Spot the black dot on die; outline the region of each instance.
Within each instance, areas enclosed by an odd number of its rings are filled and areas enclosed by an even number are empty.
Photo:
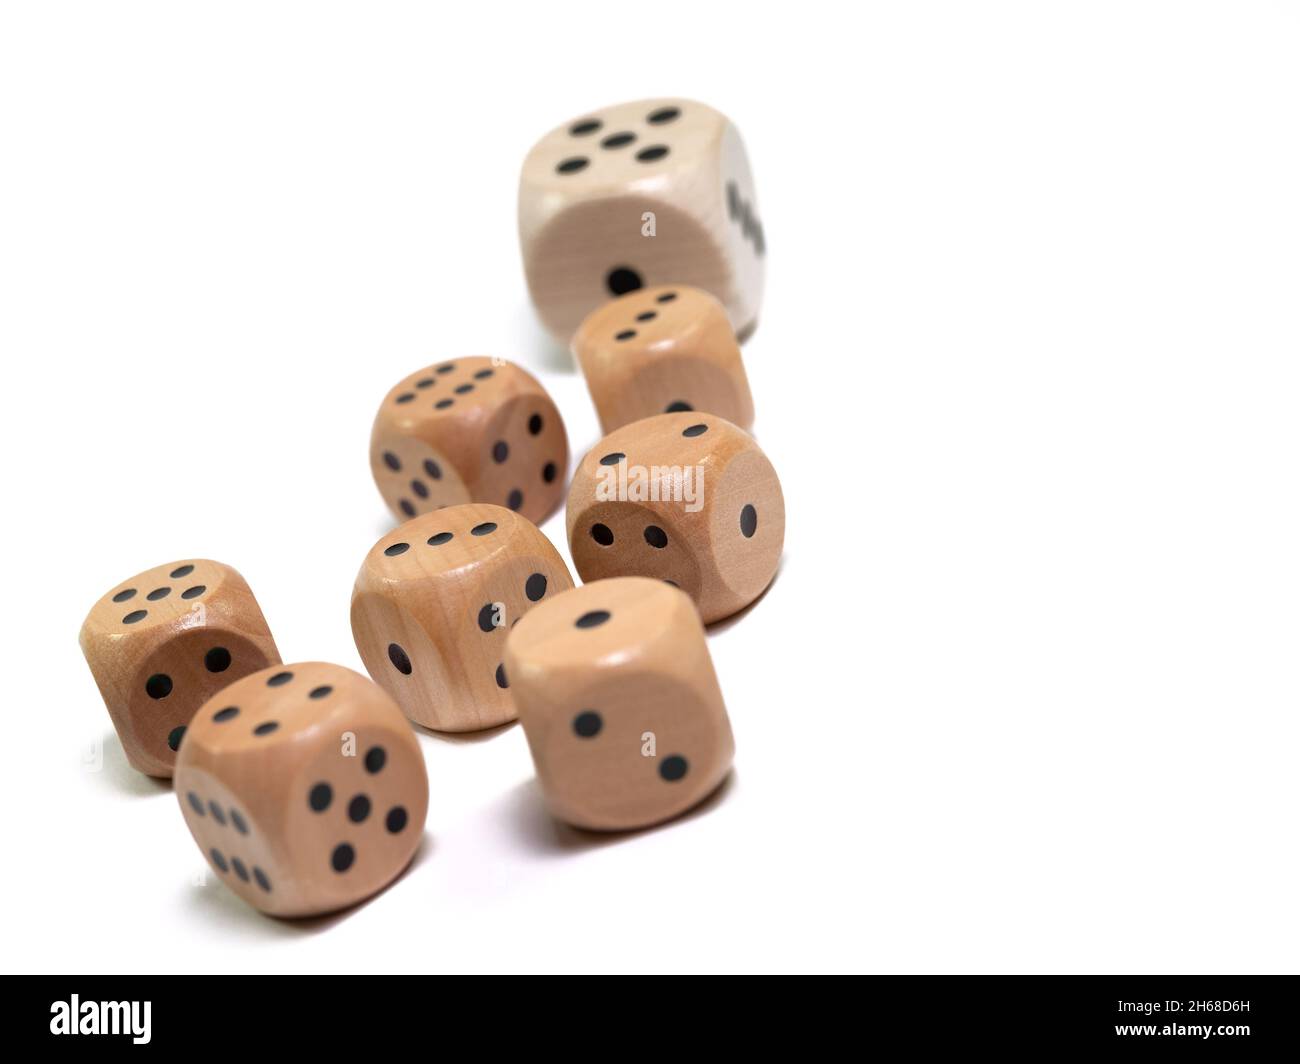
[[[187,793],[187,799],[191,807],[196,814],[202,816],[206,815],[206,809],[198,795],[192,791]]]
[[[455,388],[454,392],[458,394],[467,394],[473,391],[475,387],[472,383],[463,383]]]
[[[193,572],[195,568],[193,564],[186,564],[178,567],[170,572],[169,576],[174,579],[179,579],[188,575]]]
[[[644,529],[644,538],[649,545],[657,549],[662,549],[666,547],[668,543],[668,538],[663,529],[658,526],[650,525]]]
[[[412,481],[410,486],[413,493],[419,498],[426,499],[429,495],[429,491],[426,485],[420,480],[417,479]]]
[[[235,718],[239,713],[239,708],[232,706],[219,710],[213,717],[213,721],[217,723],[223,723]]]
[[[365,794],[357,794],[349,803],[347,813],[350,820],[355,823],[361,823],[369,816],[371,809],[371,802]]]
[[[423,463],[425,471],[432,479],[437,480],[442,478],[442,472],[440,466],[433,459],[428,459]]]
[[[417,381],[416,384],[417,389],[423,390],[433,386],[436,382],[434,378],[427,377]]]
[[[213,863],[224,875],[228,870],[228,865],[225,857],[219,850],[214,847],[210,851],[209,855]]]
[[[499,664],[495,671],[495,679],[498,687],[506,690],[509,686],[508,679],[503,664]]]
[[[253,731],[254,735],[261,737],[272,733],[279,728],[279,723],[275,721],[267,721],[256,726]]]
[[[171,693],[173,686],[171,678],[165,674],[153,674],[146,682],[145,689],[150,698],[157,700],[165,698]]]
[[[692,411],[693,407],[689,404],[683,401],[676,401],[669,404],[665,409],[665,413],[686,412]]]
[[[441,375],[449,374],[455,370],[455,363],[444,363],[436,368],[436,372]]]
[[[318,700],[326,697],[333,692],[332,686],[328,685],[322,685],[312,689],[309,693],[309,699]]]
[[[432,536],[427,540],[427,544],[431,546],[440,546],[450,541],[453,537],[453,533],[444,531],[436,534]]]
[[[609,291],[614,295],[621,295],[631,291],[637,290],[644,286],[641,276],[634,270],[628,267],[616,267],[607,274],[606,285]]]
[[[634,133],[625,131],[609,135],[601,140],[601,147],[605,149],[616,149],[627,145],[635,141],[636,137]]]
[[[223,647],[214,647],[207,651],[204,658],[204,664],[207,671],[215,673],[222,672],[229,668],[232,658],[228,649]]]
[[[657,317],[657,312],[653,310],[647,310],[637,315],[635,320],[644,322],[652,320]]]
[[[746,504],[742,509],[740,516],[740,529],[744,537],[750,538],[756,533],[758,518],[756,508],[751,504]]]
[[[383,460],[390,470],[396,472],[401,470],[401,463],[399,458],[393,452],[385,452],[383,456]]]
[[[221,826],[225,826],[226,822],[225,816],[220,806],[214,801],[209,801],[209,810],[214,820]]]
[[[113,603],[120,603],[128,600],[135,596],[137,590],[133,588],[127,588],[115,594],[112,598]]]
[[[603,466],[613,466],[618,464],[626,458],[626,454],[619,452],[615,452],[604,455],[598,462]]]
[[[203,594],[206,590],[206,586],[200,584],[188,588],[182,592],[181,597],[187,600],[193,599]]]
[[[401,806],[397,806],[390,810],[387,815],[385,821],[385,827],[391,833],[396,834],[402,832],[408,821],[408,815],[405,809]]]
[[[487,603],[480,609],[477,619],[478,626],[484,633],[493,633],[496,629],[496,607],[494,603]]]
[[[558,471],[556,464],[552,462],[549,462],[543,467],[542,474],[543,481],[547,483],[552,483],[556,478]]]
[[[509,447],[506,441],[499,440],[494,443],[492,450],[492,457],[495,462],[499,464],[503,463],[508,459],[509,453]]]
[[[528,423],[528,430],[530,434],[536,436],[542,431],[543,425],[543,418],[539,413],[535,413],[530,416]]]
[[[148,601],[158,601],[167,597],[171,591],[171,587],[168,586],[155,589],[148,593],[146,597]]]
[[[446,398],[438,401],[435,405],[435,409],[439,409],[439,410],[448,408],[453,405],[454,400],[450,398]]]
[[[409,500],[404,498],[399,501],[399,507],[407,517],[414,517],[416,513],[414,506]]]
[[[652,124],[659,125],[668,123],[680,116],[681,110],[673,105],[655,110],[648,115],[646,121]]]
[[[272,675],[266,682],[268,687],[278,687],[288,683],[293,679],[293,673],[285,671]]]
[[[374,746],[365,754],[364,764],[367,771],[372,774],[376,774],[382,770],[386,762],[386,752],[382,746]]]
[[[677,297],[677,292],[666,292],[656,297],[656,302],[662,304],[668,303],[674,301]]]
[[[409,550],[409,543],[403,542],[397,542],[384,549],[384,554],[389,557],[399,556]]]
[[[602,126],[602,122],[597,119],[584,119],[571,126],[569,130],[570,134],[574,136],[584,136],[589,135],[599,130]]]
[[[391,663],[402,675],[410,675],[412,671],[412,664],[407,654],[402,647],[395,643],[391,643],[388,648],[388,655]]]
[[[411,402],[415,399],[415,394],[411,392],[406,392],[397,396],[395,400],[396,404],[403,404]]]
[[[244,882],[249,882],[249,874],[247,868],[239,858],[231,858],[231,865],[237,876]]]
[[[617,341],[626,341],[636,337],[637,333],[635,329],[626,329],[619,332],[614,336]]]
[[[310,808],[316,812],[322,812],[328,808],[332,800],[332,788],[327,782],[319,782],[311,788],[308,798]]]
[[[672,755],[663,759],[659,766],[659,774],[665,781],[675,782],[686,776],[688,769],[688,764],[685,758],[679,755]]]
[[[571,174],[581,171],[589,165],[589,161],[586,157],[576,156],[564,160],[556,165],[556,171],[563,175]]]
[[[700,436],[708,431],[708,426],[704,424],[698,424],[687,427],[682,433],[682,437],[692,438]]]
[[[513,511],[518,511],[523,503],[523,494],[521,490],[517,489],[513,489],[507,497],[506,502],[507,508]]]
[[[249,831],[248,825],[242,815],[236,810],[232,808],[229,813],[230,819],[233,825],[240,834],[247,835]]]
[[[591,529],[591,535],[593,540],[598,544],[604,546],[610,546],[614,541],[614,536],[612,530],[607,526],[602,523],[595,523]]]
[[[645,148],[637,152],[635,156],[636,160],[644,163],[656,161],[665,157],[669,154],[669,147],[662,145],[655,145]]]
[[[167,739],[167,745],[173,751],[177,751],[186,731],[186,726],[178,726],[169,733]]]
[[[535,602],[539,600],[545,595],[547,588],[547,580],[544,574],[540,573],[534,573],[527,579],[525,587],[525,592],[528,599]]]
[[[147,616],[147,611],[142,609],[130,612],[122,618],[122,623],[130,625],[138,622]]]
[[[582,738],[592,738],[600,732],[603,726],[603,721],[599,713],[593,710],[584,710],[574,718],[573,727],[575,734]]]
[[[608,611],[602,610],[598,610],[585,613],[576,620],[575,626],[582,629],[592,628],[600,625],[609,620],[611,615]]]
[[[495,522],[485,522],[474,526],[471,530],[471,535],[476,536],[484,536],[490,534],[496,530],[498,526]]]
[[[255,866],[253,870],[253,876],[259,887],[265,892],[270,893],[272,889],[271,883],[265,872],[259,867]]]
[[[344,873],[352,866],[355,860],[355,852],[352,846],[346,843],[340,843],[333,851],[331,857],[331,866],[335,872]]]

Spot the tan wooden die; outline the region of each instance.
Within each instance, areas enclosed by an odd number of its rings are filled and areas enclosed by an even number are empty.
[[[450,360],[429,366],[402,380],[386,395],[374,422],[370,451],[372,474],[387,505],[401,521],[442,507],[476,501],[505,506],[539,523],[557,508],[563,496],[568,460],[567,434],[558,410],[540,383],[522,368],[504,360],[477,356]]]
[[[80,631],[81,647],[110,715],[129,764],[142,773],[161,778],[171,777],[177,749],[193,714],[213,693],[239,679],[281,659],[256,599],[242,576],[228,565],[205,559],[190,559],[155,567],[115,586],[92,607]]]
[[[633,291],[596,309],[584,321],[573,339],[573,351],[583,371],[604,432],[608,433],[631,422],[665,412],[694,411],[713,413],[748,431],[754,419],[753,402],[739,347],[722,305],[705,291],[685,285],[669,285]]]
[[[599,581],[559,595],[531,613],[509,635],[506,653],[520,715],[548,807],[557,818],[586,829],[615,830],[643,827],[677,816],[711,794],[730,771],[734,750],[732,733],[698,614],[685,594],[660,581],[631,577]]]
[[[364,677],[339,665],[314,662],[267,668],[230,686],[198,710],[181,746],[173,782],[185,821],[214,873],[250,905],[279,916],[305,916],[337,910],[360,901],[385,887],[407,866],[419,844],[427,812],[428,786],[423,757],[414,733],[389,695]]]
[[[469,504],[441,510],[409,521],[381,539],[367,554],[355,583],[351,613],[354,638],[367,671],[395,699],[410,719],[430,729],[455,732],[490,728],[516,719],[504,658],[506,631],[537,603],[574,585],[562,557],[542,532],[526,518],[496,505]]]
[[[545,326],[565,345],[585,316],[611,297],[648,286],[685,283],[713,293],[725,307],[735,333],[744,339],[755,327],[762,296],[766,245],[748,159],[738,130],[724,115],[704,104],[687,99],[667,98],[634,101],[585,113],[551,130],[532,147],[524,162],[519,186],[518,221],[525,272],[532,299]]]
[[[730,615],[754,601],[775,577],[783,546],[785,513],[781,487],[773,466],[751,436],[715,415],[690,412],[660,415],[630,424],[603,438],[579,464],[568,497],[566,524],[573,562],[584,583],[619,576],[648,576],[671,582],[692,596],[706,624]]]

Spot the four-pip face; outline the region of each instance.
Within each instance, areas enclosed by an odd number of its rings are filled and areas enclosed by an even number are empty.
[[[556,817],[574,825],[595,830],[620,830],[647,826],[676,816],[712,793],[730,771],[735,745],[699,617],[687,596],[661,581],[633,577],[598,581],[560,595],[531,613],[510,634],[506,653],[520,715],[547,804]]]
[[[650,286],[685,283],[709,291],[722,302],[736,335],[746,338],[755,326],[762,295],[766,247],[749,164],[739,133],[726,117],[704,104],[676,97],[625,103],[575,117],[542,137],[525,158],[519,188],[519,230],[527,282],[540,317],[556,338],[566,345],[585,315],[610,298]]]
[[[753,402],[740,351],[724,309],[709,293],[686,285],[669,285],[638,290],[616,299],[590,313],[575,335],[571,349],[581,366],[604,432],[608,433],[628,423],[662,413],[696,411],[713,413],[748,431],[754,418]]]
[[[243,577],[231,567],[204,558],[173,562],[141,573],[109,590],[91,610],[81,629],[80,643],[131,766],[147,775],[170,778],[177,751],[193,714],[209,696],[240,678],[281,660],[258,604]]]
[[[568,461],[567,435],[558,409],[537,380],[517,365],[499,359],[477,356],[444,361],[422,369],[394,385],[382,403],[372,431],[371,465],[376,484],[393,513],[402,521],[443,507],[476,501],[504,506],[538,522],[554,511],[562,498]]]
[[[355,584],[352,602],[352,628],[357,647],[369,674],[390,693],[411,720],[438,731],[483,730],[516,719],[504,654],[506,632],[535,605],[573,586],[566,564],[547,538],[527,519],[499,506],[472,504],[440,510],[409,521],[381,539],[367,555]]]
[[[356,903],[390,883],[409,862],[418,845],[427,813],[428,787],[423,757],[411,728],[389,696],[354,671],[328,663],[312,662],[264,669],[230,686],[200,708],[183,742],[176,766],[175,791],[188,827],[215,874],[252,906],[276,915],[299,916],[328,912]]]

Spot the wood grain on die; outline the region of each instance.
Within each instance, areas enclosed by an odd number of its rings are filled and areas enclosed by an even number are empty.
[[[155,567],[115,586],[92,607],[80,631],[80,644],[130,764],[148,776],[171,777],[177,749],[192,715],[208,697],[238,679],[281,660],[259,606],[244,578],[230,566],[207,559],[190,559]]]
[[[754,418],[752,398],[739,347],[723,307],[710,293],[685,285],[667,285],[638,290],[613,300],[589,314],[574,337],[572,348],[584,374],[604,432],[608,433],[630,422],[666,412],[695,411],[712,413],[748,431]]]
[[[538,381],[520,367],[500,359],[476,356],[436,363],[400,381],[385,397],[373,426],[370,451],[372,474],[387,504],[400,521],[444,507],[476,501],[505,506],[539,522],[555,510],[562,498],[568,462],[567,434],[558,409]]]
[[[391,698],[373,683],[349,669],[327,663],[311,662],[265,669],[232,685],[200,708],[182,744],[176,768],[175,789],[185,821],[214,873],[243,899],[262,911],[283,916],[304,916],[333,911],[357,903],[390,883],[409,863],[419,843],[427,812],[428,788],[424,760],[414,733]]]
[[[584,317],[608,298],[645,286],[686,283],[713,293],[722,302],[736,332],[743,340],[755,327],[762,296],[766,242],[758,215],[752,175],[739,132],[725,116],[704,104],[678,97],[624,103],[581,115],[553,129],[534,145],[523,163],[519,191],[519,232],[526,276],[532,298],[546,327],[565,345]],[[645,214],[654,215],[654,235],[645,235]]]
[[[619,576],[645,576],[670,581],[693,598],[706,624],[730,615],[754,601],[775,577],[784,542],[785,506],[779,479],[771,464],[752,437],[716,415],[687,412],[661,415],[632,423],[605,437],[580,463],[571,486],[566,515],[567,533],[575,566],[584,583]],[[697,504],[685,499],[686,470],[701,489]],[[645,482],[644,497],[636,497],[638,483]]]
[[[354,587],[351,615],[354,638],[367,670],[393,697],[412,721],[434,730],[456,732],[485,729],[515,720],[516,714],[504,662],[506,631],[536,604],[574,585],[565,563],[546,536],[526,518],[496,505],[470,504],[442,509],[407,522],[380,540],[366,556]]]
[[[558,596],[526,617],[507,639],[507,659],[520,715],[548,807],[556,817],[576,826],[597,830],[619,830],[647,826],[679,815],[712,793],[731,769],[735,743],[698,615],[687,595],[659,581],[633,577],[598,581]]]

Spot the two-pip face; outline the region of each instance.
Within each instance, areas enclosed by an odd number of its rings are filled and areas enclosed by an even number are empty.
[[[755,325],[762,292],[766,245],[758,215],[754,186],[743,144],[734,126],[716,110],[693,100],[667,98],[619,104],[575,117],[542,137],[524,160],[519,193],[519,228],[528,285],[542,321],[565,344],[586,314],[610,298],[646,287],[672,283],[689,284],[710,291],[721,301],[737,335],[747,336]]]

